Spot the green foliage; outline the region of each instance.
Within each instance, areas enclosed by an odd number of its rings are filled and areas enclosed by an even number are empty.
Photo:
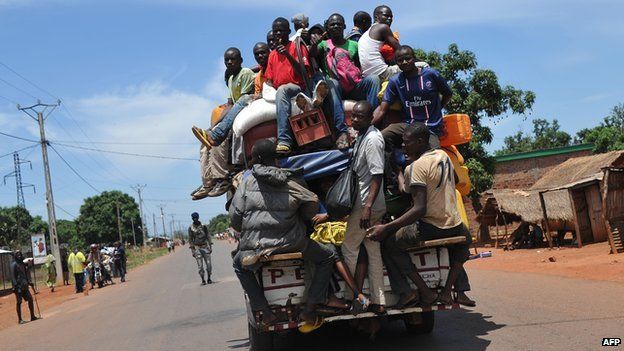
[[[57,233],[59,238],[59,242],[62,243],[68,244],[70,248],[77,248],[82,249],[86,247],[86,243],[83,236],[78,234],[78,227],[74,221],[66,220],[57,220]]]
[[[504,142],[505,145],[502,149],[495,152],[496,155],[502,155],[546,149],[557,147],[571,146],[572,138],[568,133],[560,130],[559,122],[555,119],[552,123],[544,119],[535,119],[533,122],[533,135],[525,135],[522,131],[518,131],[515,135],[505,137]]]
[[[79,237],[82,237],[87,244],[96,243],[110,243],[119,240],[117,218],[117,206],[118,204],[121,219],[122,235],[123,242],[133,242],[131,218],[133,219],[137,229],[141,224],[138,206],[133,197],[125,193],[118,191],[105,191],[98,195],[85,199],[83,204],[80,209],[80,214],[76,221],[78,226]],[[142,243],[142,235],[137,235],[137,244]]]
[[[446,109],[446,113],[464,113],[470,116],[472,126],[473,140],[468,144],[459,146],[459,150],[467,161],[473,188],[471,195],[474,197],[491,187],[494,169],[494,158],[486,152],[484,146],[492,142],[492,130],[483,124],[484,119],[498,121],[510,114],[524,114],[530,111],[535,100],[535,94],[531,91],[525,91],[517,89],[512,86],[500,86],[496,73],[490,70],[479,68],[475,54],[466,50],[460,50],[456,44],[450,44],[447,53],[442,54],[434,51],[428,52],[416,48],[415,53],[417,57],[439,71],[448,82],[453,91],[453,96]]]
[[[624,150],[624,104],[620,103],[612,108],[611,115],[605,117],[600,125],[593,128],[587,128],[580,131],[577,134],[576,141],[584,143],[594,143],[594,153],[600,153],[617,150]]]
[[[208,230],[211,235],[214,234],[223,232],[230,227],[230,219],[229,215],[225,214],[219,214],[211,219],[208,224],[207,226]]]
[[[42,222],[41,217],[36,217],[40,220],[33,226],[33,219],[28,210],[20,207],[15,206],[13,207],[0,207],[0,246],[7,246],[16,249],[24,245],[29,245],[30,241],[30,235],[35,232],[46,232],[46,230],[39,230],[31,231],[31,225],[33,229],[46,229],[47,227],[41,228],[40,221]]]

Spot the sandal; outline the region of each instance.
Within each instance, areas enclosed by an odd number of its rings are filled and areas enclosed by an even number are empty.
[[[358,298],[354,299],[350,311],[353,316],[357,315],[361,313],[366,312],[370,304],[370,300],[364,296],[363,297],[362,301]]]
[[[206,134],[206,130],[193,126],[192,131],[196,138],[209,150],[214,146],[216,146],[214,141],[208,132]]]
[[[419,303],[419,297],[416,293],[412,298],[402,303],[401,302],[400,300],[394,307],[396,309],[403,309],[413,307]]]
[[[285,144],[278,144],[276,148],[276,153],[285,155],[291,153],[291,147]]]
[[[377,315],[384,315],[388,312],[387,311],[383,305],[377,304],[372,304],[368,307],[368,311],[372,312]]]
[[[462,296],[465,296],[461,298],[460,299],[459,294],[455,293],[453,298],[454,302],[459,304],[460,305],[470,307],[476,307],[476,302],[473,300],[472,300],[465,295]]]
[[[306,334],[311,332],[321,327],[324,321],[321,317],[315,315],[315,319],[313,323],[307,322],[307,321],[301,326],[298,329],[300,332]]]

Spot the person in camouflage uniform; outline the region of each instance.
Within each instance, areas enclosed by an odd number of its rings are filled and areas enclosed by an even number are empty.
[[[190,215],[193,221],[188,230],[190,248],[193,256],[196,259],[200,276],[202,280],[201,285],[210,284],[212,283],[211,276],[212,268],[211,263],[212,241],[211,237],[206,226],[199,221],[199,214],[195,212]],[[204,267],[204,262],[205,264],[205,270]]]

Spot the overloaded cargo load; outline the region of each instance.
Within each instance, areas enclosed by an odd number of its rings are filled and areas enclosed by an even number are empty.
[[[253,145],[267,145],[266,139],[276,140],[274,151],[279,154],[279,167],[302,172],[303,182],[293,181],[300,191],[315,192],[320,200],[322,220],[305,224],[298,223],[287,229],[290,236],[293,228],[309,227],[305,240],[316,245],[327,244],[343,254],[332,267],[330,294],[333,298],[352,299],[351,293],[358,295],[348,308],[332,309],[307,296],[311,279],[315,280],[315,261],[303,257],[303,253],[261,246],[268,241],[246,242],[234,258],[235,266],[252,271],[254,278],[245,283],[261,289],[270,307],[251,307],[259,294],[246,294],[251,349],[271,349],[274,332],[298,328],[302,332],[310,332],[323,324],[341,320],[379,317],[402,318],[409,330],[425,333],[433,329],[434,311],[459,308],[458,302],[473,305],[455,297],[443,299],[440,295],[451,295],[450,272],[457,272],[457,246],[467,249],[471,237],[463,230],[468,224],[462,198],[471,191],[469,172],[457,146],[471,141],[470,116],[459,113],[443,115],[442,110],[451,99],[452,91],[442,76],[425,62],[416,61],[412,47],[400,45],[398,33],[390,30],[392,12],[386,5],[375,10],[375,21],[371,26],[369,14],[358,12],[354,18],[369,18],[366,28],[355,27],[347,37],[361,40],[357,42],[344,39],[344,17],[333,14],[324,25],[309,26],[306,16],[300,14],[293,17],[296,34],[287,38],[288,21],[281,17],[274,21],[265,45],[256,45],[253,51],[259,66],[254,79],[253,99],[248,72],[240,68],[227,79],[231,102],[213,109],[210,130],[193,129],[210,161],[227,159],[231,179],[208,179],[203,186],[227,183],[232,204],[231,216],[243,223],[245,216],[238,208],[243,198],[257,206],[270,202],[286,201],[272,196],[280,191],[275,184],[291,186],[271,179],[273,190],[264,192],[259,179],[268,176],[260,171],[276,163],[274,154],[265,165],[255,150],[255,166],[250,170]],[[400,248],[393,257],[401,256],[405,266],[416,267],[405,290],[417,292],[415,297],[405,293],[396,294],[397,269],[380,256],[380,246],[368,253],[368,248],[359,252],[368,270],[377,270],[364,279],[364,289],[354,287],[353,278],[341,270],[339,262],[347,260],[347,231],[357,227],[362,233],[357,246],[363,248],[365,239],[376,245],[387,237],[381,235],[380,223],[392,223],[415,212],[419,199],[409,184],[436,184],[445,198],[435,200],[444,215],[438,230],[454,234],[430,238],[420,230],[425,212],[407,226],[400,226],[412,240],[408,248]],[[353,198],[365,201],[356,167],[357,162],[377,162],[367,166],[380,191],[373,199],[382,199],[386,209],[365,220],[363,206],[358,207],[357,217]],[[417,174],[440,168],[439,178],[415,179],[414,164],[425,152],[431,152],[429,164]],[[400,144],[414,142],[406,135],[420,127],[420,143],[429,150],[419,154]],[[241,195],[246,184],[251,184],[260,197]],[[347,211],[337,216],[333,204],[343,200]],[[279,209],[279,215],[266,215],[274,220],[289,210],[301,210],[289,205]],[[358,151],[370,131],[372,149]],[[225,52],[226,65],[236,59],[236,52]],[[207,162],[203,173],[214,175],[213,162]],[[339,200],[332,197],[343,184],[347,185]],[[306,318],[303,314],[315,309],[320,318]],[[428,202],[437,196],[433,189],[426,197]],[[252,238],[261,237],[260,230],[254,229]],[[229,132],[224,144],[222,128]],[[359,293],[369,297],[364,304]],[[288,223],[294,214],[278,224]],[[246,88],[248,96],[238,96]],[[276,240],[273,234],[263,239]],[[434,234],[436,225],[428,224]]]

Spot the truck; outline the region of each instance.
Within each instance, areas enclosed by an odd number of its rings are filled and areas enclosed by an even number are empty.
[[[304,306],[305,298],[304,294],[305,286],[304,278],[306,270],[300,252],[279,254],[261,258],[262,266],[256,273],[256,277],[262,288],[272,311],[279,318],[278,322],[267,326],[262,326],[262,312],[252,312],[247,296],[245,296],[247,311],[249,337],[251,350],[258,351],[266,351],[273,350],[274,339],[292,331],[304,324],[297,319]],[[441,289],[446,281],[449,271],[449,259],[447,245],[464,243],[466,238],[462,236],[426,241],[409,249],[409,254],[419,273],[428,286],[433,289]],[[428,334],[434,329],[435,311],[457,309],[461,307],[456,303],[449,305],[436,304],[431,306],[396,309],[392,308],[398,301],[399,297],[393,293],[384,268],[384,290],[386,298],[386,317],[392,319],[402,319],[408,332],[419,334]],[[366,312],[354,315],[348,312],[340,314],[324,316],[324,325],[340,321],[379,317],[371,312]],[[340,291],[336,293],[336,297],[344,297],[345,283],[339,280]],[[363,293],[368,293],[366,280]]]

